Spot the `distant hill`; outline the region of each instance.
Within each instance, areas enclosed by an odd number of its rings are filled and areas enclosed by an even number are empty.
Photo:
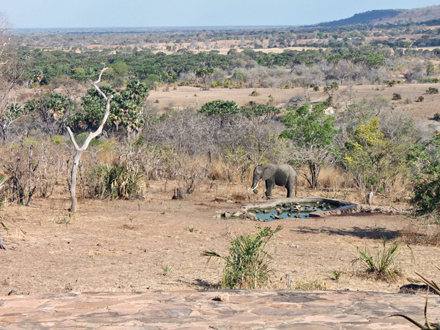
[[[400,24],[408,22],[408,21],[419,22],[431,21],[440,19],[440,5],[411,9],[406,10],[402,9],[375,10],[359,13],[349,18],[329,22],[325,22],[314,25],[317,26],[326,27],[363,24],[371,24],[375,25],[380,24]]]

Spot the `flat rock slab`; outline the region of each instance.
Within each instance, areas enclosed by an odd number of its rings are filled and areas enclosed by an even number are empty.
[[[403,330],[416,328],[412,324],[400,317],[387,317],[396,313],[404,314],[424,324],[423,312],[425,301],[424,295],[394,294],[367,292],[337,291],[291,291],[229,290],[227,291],[150,291],[142,293],[80,293],[52,294],[33,296],[12,296],[0,297],[0,329],[164,329],[291,329],[314,330],[369,329],[386,330],[396,329]],[[429,319],[433,322],[440,318],[440,297],[432,294],[429,298],[428,313]]]

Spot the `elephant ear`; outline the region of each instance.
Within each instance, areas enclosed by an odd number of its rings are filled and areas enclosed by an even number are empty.
[[[264,181],[268,179],[274,175],[276,171],[276,167],[272,165],[264,168],[263,171],[262,178],[260,178]]]

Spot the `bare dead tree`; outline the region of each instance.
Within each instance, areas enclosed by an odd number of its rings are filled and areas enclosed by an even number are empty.
[[[68,181],[71,198],[71,204],[70,211],[75,213],[77,209],[76,188],[76,183],[78,167],[80,162],[81,157],[88,147],[91,141],[102,133],[105,124],[109,116],[110,112],[110,105],[113,95],[108,96],[100,89],[98,85],[101,82],[102,74],[109,68],[105,67],[100,72],[98,80],[92,83],[95,88],[103,97],[106,101],[106,107],[103,119],[96,131],[90,132],[88,136],[80,148],[77,143],[74,135],[70,128],[71,127],[66,127],[69,134],[71,140],[75,148],[76,152],[74,156],[73,161],[70,181]]]

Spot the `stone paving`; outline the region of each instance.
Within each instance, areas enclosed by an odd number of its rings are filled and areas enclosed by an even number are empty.
[[[395,313],[402,313],[424,323],[423,311],[426,297],[422,294],[392,294],[368,292],[340,291],[265,291],[230,290],[228,291],[150,291],[142,293],[78,293],[52,294],[33,296],[12,296],[0,297],[0,329],[10,330],[21,329],[193,329],[293,329],[311,330],[372,329],[378,330],[404,329],[417,329],[414,325],[399,317],[387,317]],[[440,320],[440,296],[429,295],[428,316],[432,322]]]

